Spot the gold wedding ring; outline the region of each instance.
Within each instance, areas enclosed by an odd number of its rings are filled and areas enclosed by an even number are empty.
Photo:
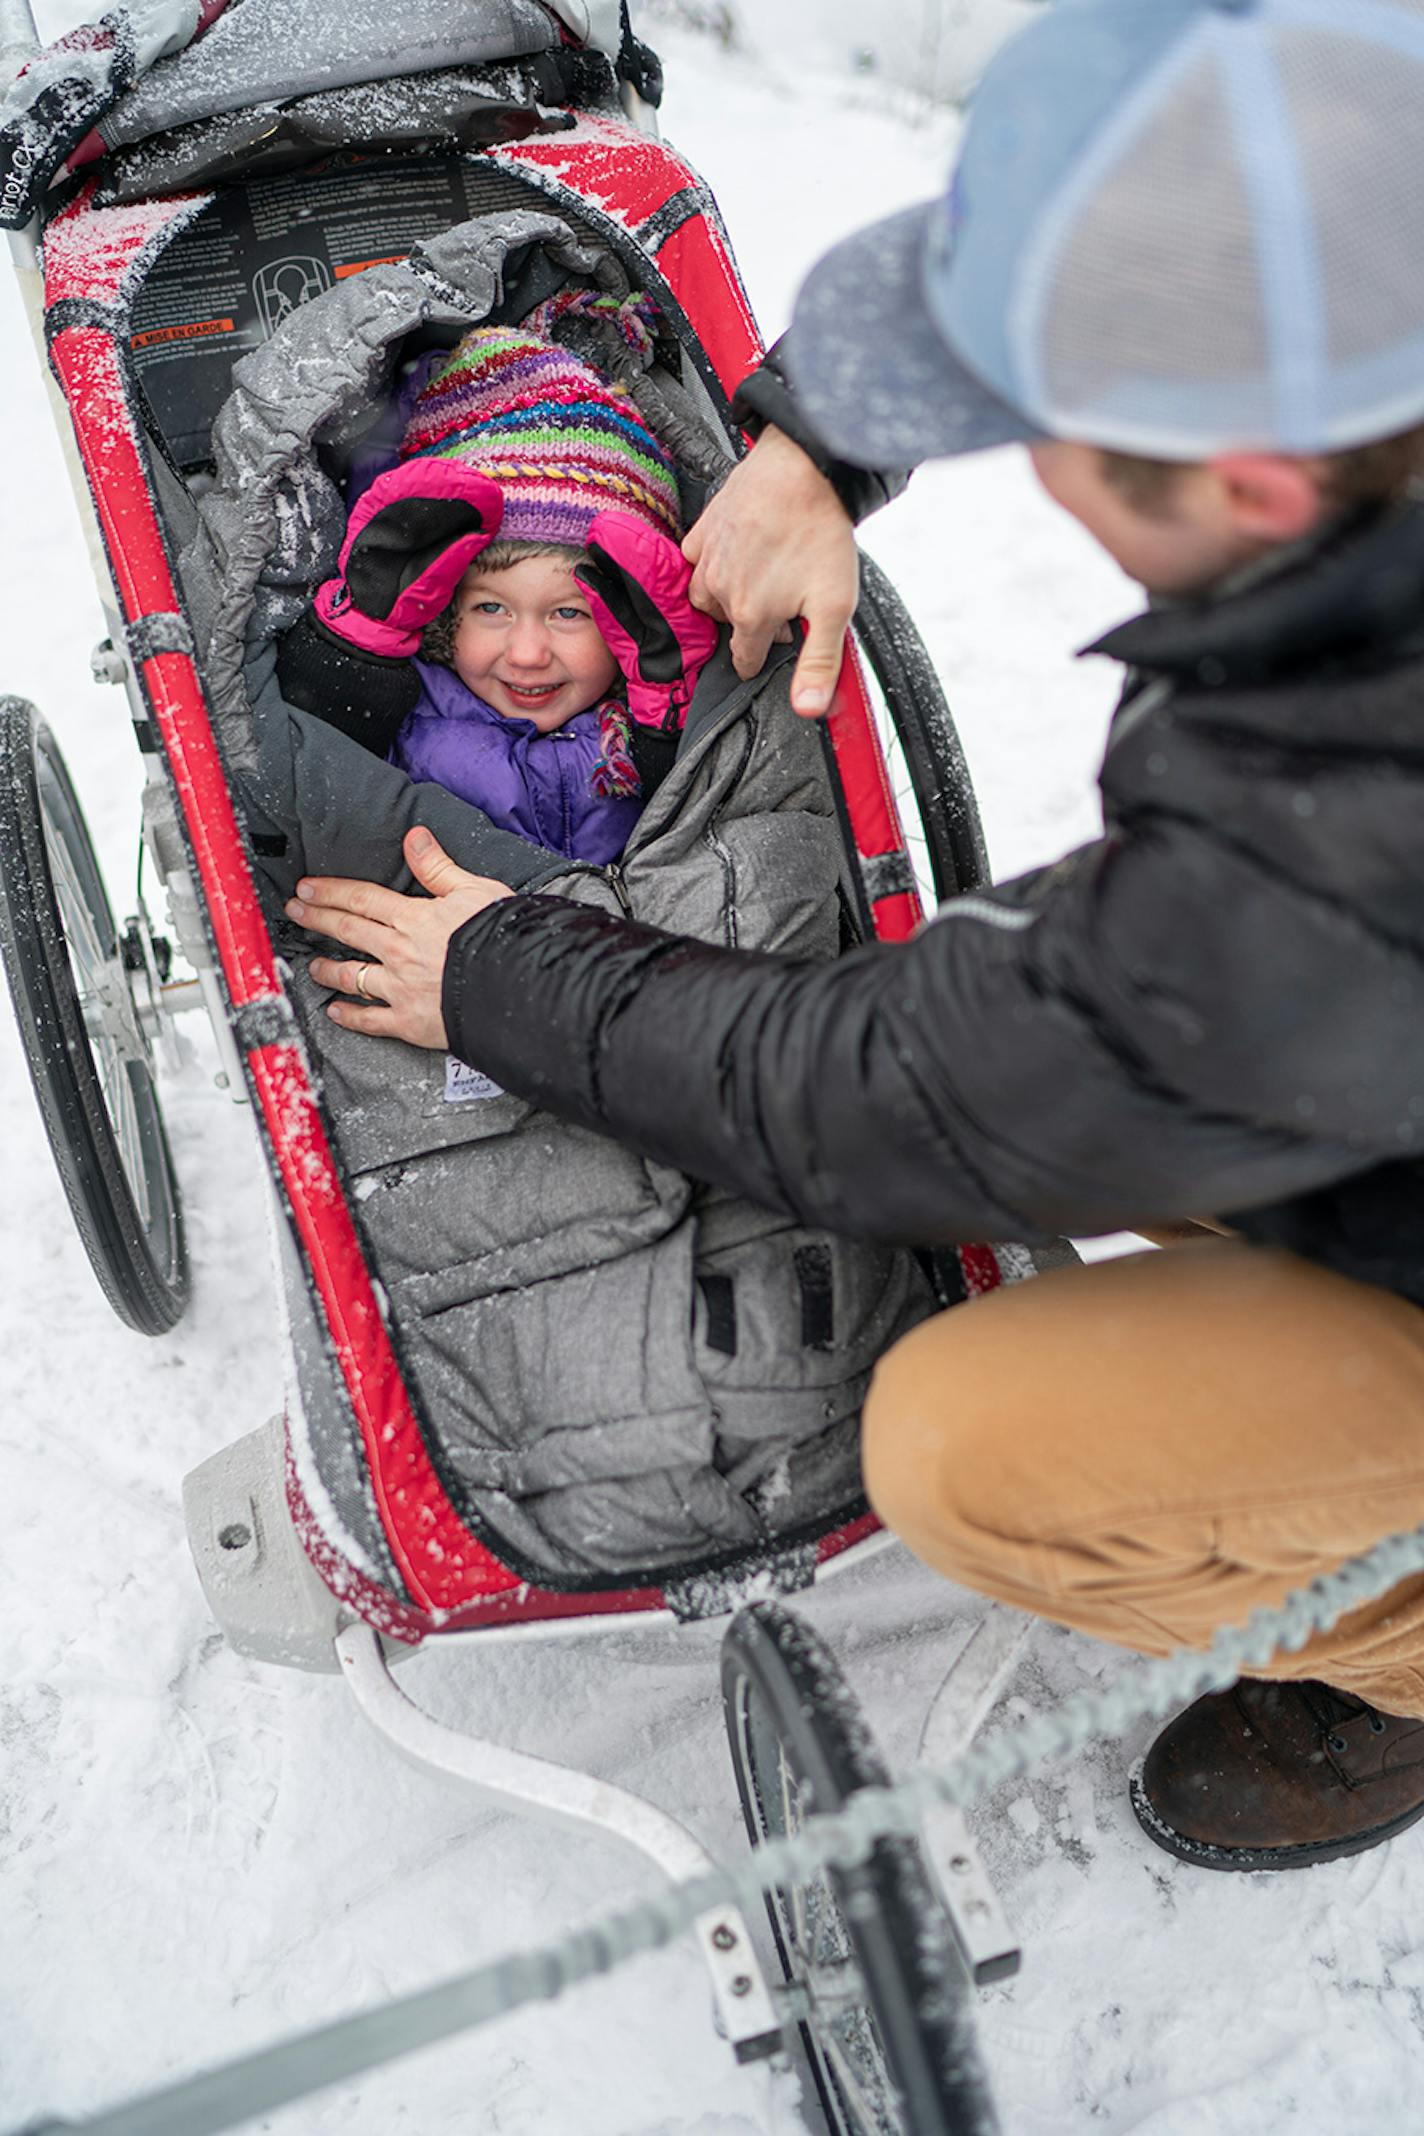
[[[371,1001],[375,998],[369,994],[366,984],[366,975],[371,967],[368,962],[362,962],[356,969],[354,984],[357,994],[365,1001]]]

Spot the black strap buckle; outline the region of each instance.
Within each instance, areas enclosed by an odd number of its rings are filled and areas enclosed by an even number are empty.
[[[628,0],[622,0],[622,37],[616,68],[618,79],[627,83],[644,103],[655,109],[661,105],[664,86],[664,74],[659,55],[634,35],[631,24]]]

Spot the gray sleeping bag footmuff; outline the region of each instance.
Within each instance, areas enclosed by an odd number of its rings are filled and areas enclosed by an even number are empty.
[[[873,1363],[890,1342],[933,1309],[930,1290],[912,1255],[833,1239],[709,1189],[499,1090],[461,1062],[336,1027],[305,967],[313,945],[276,918],[277,901],[303,872],[360,874],[408,888],[399,838],[419,820],[467,866],[713,942],[826,958],[839,948],[843,849],[819,733],[788,706],[789,648],[751,684],[738,680],[724,649],[702,673],[674,766],[648,805],[616,871],[575,865],[502,832],[439,787],[420,786],[281,700],[271,644],[330,568],[341,523],[338,494],[314,454],[390,385],[385,349],[422,322],[469,324],[495,309],[508,249],[539,241],[573,275],[616,288],[621,270],[546,218],[523,214],[465,224],[408,267],[376,269],[315,299],[236,369],[234,397],[215,429],[219,477],[183,566],[206,630],[205,659],[239,793],[267,876],[292,997],[323,1094],[360,1229],[447,1480],[526,1569],[553,1581],[685,1568],[721,1552],[758,1547],[848,1507],[859,1493],[858,1414]]]

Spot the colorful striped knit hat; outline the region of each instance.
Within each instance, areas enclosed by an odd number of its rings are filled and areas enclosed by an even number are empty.
[[[647,428],[630,397],[568,351],[520,328],[492,325],[469,332],[418,396],[400,451],[402,460],[422,456],[457,457],[498,483],[505,497],[500,539],[583,546],[590,523],[604,508],[631,511],[677,541],[681,533],[678,487],[672,462]]]

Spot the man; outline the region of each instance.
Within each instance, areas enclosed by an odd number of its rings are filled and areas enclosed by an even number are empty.
[[[986,1593],[1148,1653],[1196,1642],[1424,1514],[1424,260],[1424,16],[1395,0],[1364,10],[1325,0],[1062,0],[997,59],[978,94],[950,195],[842,244],[810,277],[785,346],[744,390],[748,412],[771,426],[688,542],[703,603],[733,620],[738,664],[753,671],[782,617],[806,618],[797,709],[824,710],[855,588],[851,520],[885,469],[1019,439],[1047,489],[1155,596],[1150,610],[1100,643],[1129,673],[1102,772],[1105,837],[1037,875],[946,905],[915,941],[816,968],[697,946],[460,874],[421,832],[407,850],[431,901],[330,881],[306,886],[293,914],[360,953],[312,967],[323,983],[388,1005],[332,1007],[352,1027],[452,1048],[516,1091],[695,1174],[845,1232],[913,1242],[1226,1220],[1230,1236],[1042,1278],[926,1322],[881,1362],[865,1417],[866,1483],[881,1514],[929,1564]],[[1410,1580],[1230,1694],[1201,1699],[1154,1744],[1133,1801],[1156,1842],[1211,1868],[1290,1868],[1370,1847],[1424,1815],[1424,1579]]]

